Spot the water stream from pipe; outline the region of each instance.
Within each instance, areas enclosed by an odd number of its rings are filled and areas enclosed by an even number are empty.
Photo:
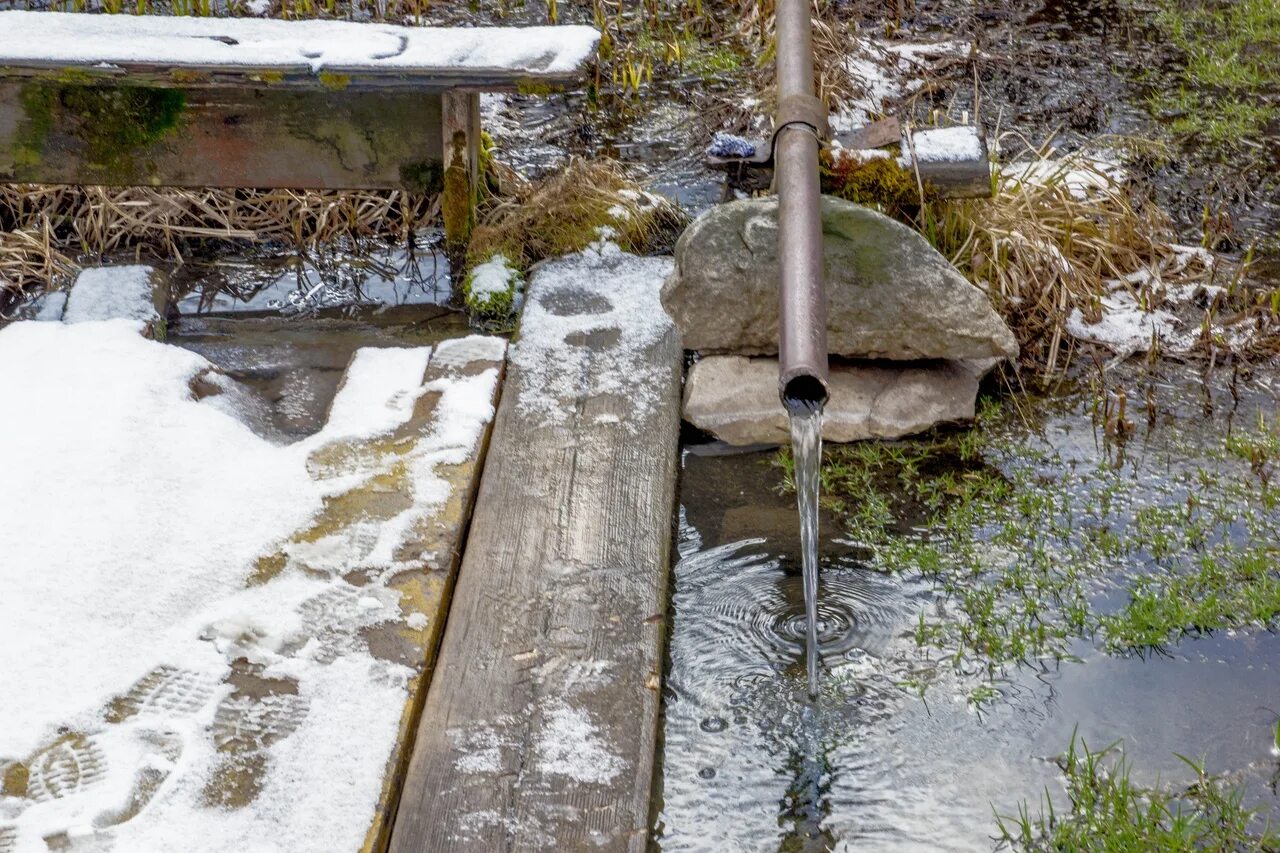
[[[822,404],[793,398],[785,401],[789,414],[800,525],[802,556],[802,568],[806,617],[806,662],[808,691],[811,698],[817,696],[819,677],[818,621],[818,502],[822,445],[821,434]]]

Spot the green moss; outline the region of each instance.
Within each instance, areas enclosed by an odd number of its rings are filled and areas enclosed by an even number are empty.
[[[527,96],[546,96],[560,91],[562,87],[558,87],[547,81],[526,78],[517,81],[517,90],[519,94]]]
[[[325,88],[331,91],[342,91],[349,87],[351,82],[350,75],[325,71],[321,71],[318,76],[318,79]]]
[[[63,85],[92,85],[95,81],[95,77],[84,69],[78,68],[65,68],[59,70],[55,78],[57,82]]]
[[[14,165],[19,168],[31,168],[37,166],[42,162],[45,143],[54,123],[54,111],[57,105],[57,94],[52,88],[39,84],[33,83],[22,87],[19,98],[24,114],[19,126],[14,147]]]
[[[821,165],[822,192],[862,205],[877,207],[888,212],[921,204],[921,187],[914,172],[903,167],[893,158],[861,160],[845,156],[833,156],[828,152],[823,153]],[[926,185],[926,200],[932,195]]]
[[[432,194],[439,193],[443,186],[443,175],[440,163],[433,161],[420,161],[422,162],[403,164],[400,168],[400,182],[405,189],[411,191]]]
[[[275,72],[267,71],[252,76],[250,79],[270,85],[276,85],[282,83],[286,76],[281,72]]]
[[[458,131],[453,137],[451,163],[444,173],[441,206],[446,248],[450,251],[460,255],[465,251],[474,223],[475,212],[474,193],[468,163],[465,133]]]
[[[510,269],[511,274],[506,289],[479,293],[474,291],[473,286],[476,270],[481,264],[474,265],[468,272],[464,280],[462,289],[465,305],[472,316],[485,321],[494,322],[506,322],[515,312],[515,298],[522,282],[521,276],[504,253],[495,252],[485,258],[484,264],[500,260]]]
[[[182,85],[192,85],[206,83],[209,79],[209,75],[204,72],[187,69],[174,69],[170,71],[169,77],[175,84]]]
[[[176,90],[135,87],[102,87],[34,82],[24,87],[19,97],[25,114],[17,135],[14,160],[18,167],[34,168],[42,162],[48,138],[56,127],[63,127],[84,143],[87,166],[106,181],[124,183],[142,178],[145,149],[159,141],[179,125],[186,103],[185,94]]]

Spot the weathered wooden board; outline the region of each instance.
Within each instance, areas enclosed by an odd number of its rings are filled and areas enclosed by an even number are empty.
[[[0,81],[0,181],[71,184],[301,188],[306,189],[403,189],[438,192],[442,178],[443,133],[440,94],[358,91],[303,92],[268,89],[201,89],[65,84],[50,80]]]
[[[590,26],[496,27],[441,28],[364,22],[180,16],[75,14],[0,10],[0,77],[35,73],[43,74],[123,78],[170,85],[231,86],[239,88],[253,83],[316,90],[351,85],[381,89],[409,85],[419,92],[431,88],[512,89],[524,85],[549,86],[579,80],[599,41],[599,32]]]
[[[671,262],[617,254],[571,258],[546,266],[535,276],[501,403],[449,618],[401,798],[390,848],[397,853],[431,850],[643,850],[646,846],[661,675],[661,654],[677,468],[681,345],[656,296]]]

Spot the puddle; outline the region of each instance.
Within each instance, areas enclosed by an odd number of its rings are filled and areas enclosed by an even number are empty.
[[[211,260],[195,260],[174,268],[172,282],[178,312],[185,316],[316,316],[346,316],[407,306],[448,305],[452,296],[449,261],[438,249],[439,234],[430,228],[417,236],[412,246],[378,247],[355,252],[341,246],[331,247],[323,253],[305,259],[295,254],[275,255],[265,254],[227,255]]]
[[[888,572],[872,557],[875,545],[844,540],[848,527],[829,510],[822,515],[820,626],[822,687],[815,703],[806,698],[803,599],[794,497],[781,491],[783,472],[769,452],[724,455],[713,445],[690,445],[684,450],[661,762],[655,787],[653,847],[663,850],[992,850],[998,832],[992,812],[1013,816],[1025,800],[1034,814],[1046,789],[1060,811],[1066,806],[1057,759],[1077,734],[1094,750],[1122,740],[1136,784],[1187,784],[1192,777],[1175,752],[1201,760],[1273,821],[1280,820],[1280,761],[1271,750],[1280,702],[1280,636],[1256,626],[1185,637],[1158,653],[1109,652],[1100,638],[1067,640],[1067,660],[1030,656],[1027,664],[998,667],[992,679],[978,660],[918,643],[918,627],[955,611],[959,603],[919,570]],[[1086,536],[1097,511],[1093,476],[1116,486],[1117,517],[1134,527],[1144,507],[1185,500],[1191,470],[1219,471],[1225,479],[1245,474],[1221,450],[1227,430],[1242,430],[1275,412],[1274,372],[1256,373],[1234,405],[1225,374],[1203,389],[1190,370],[1172,366],[1148,380],[1125,366],[1106,377],[1109,384],[1132,389],[1149,380],[1158,391],[1155,422],[1119,444],[1094,427],[1090,394],[1079,389],[1036,403],[1027,423],[1004,421],[983,463],[1015,484],[1010,501],[1019,501],[1022,465],[1048,484],[1080,472],[1080,484],[1060,488],[1074,521],[1062,538],[1063,547]],[[1157,543],[1136,535],[1137,546],[1089,580],[1091,599],[1100,614],[1123,609],[1135,573],[1160,571]],[[1225,537],[1247,544],[1260,534],[1251,515],[1224,526]],[[889,537],[940,535],[922,513]],[[986,685],[992,694],[975,703],[976,685]]]
[[[265,414],[252,425],[262,435],[283,442],[292,442],[319,431],[327,419],[328,410],[352,355],[361,347],[396,346],[424,346],[471,333],[465,315],[426,305],[381,312],[362,319],[291,318],[181,317],[170,325],[167,342],[199,353],[236,380],[264,403]]]

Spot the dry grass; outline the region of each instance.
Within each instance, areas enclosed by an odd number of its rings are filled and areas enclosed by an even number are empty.
[[[0,290],[12,297],[28,289],[61,283],[79,261],[94,261],[108,255],[131,254],[180,262],[189,254],[213,243],[276,243],[303,252],[340,239],[356,246],[371,239],[407,241],[416,228],[436,218],[437,199],[394,191],[327,192],[282,190],[170,189],[15,185],[0,187]]]
[[[544,259],[579,251],[606,236],[627,251],[646,255],[672,242],[685,222],[681,213],[664,199],[641,190],[619,165],[611,161],[572,158],[563,170],[537,183],[505,181],[508,196],[490,201],[471,237],[466,259],[470,265],[482,263],[500,253],[522,270]]]
[[[1188,257],[1166,212],[1142,197],[1126,182],[1119,167],[1083,151],[1063,155],[1039,148],[1031,159],[995,174],[995,193],[991,200],[931,202],[921,207],[914,222],[931,242],[973,281],[984,288],[1017,335],[1023,350],[1023,362],[1049,376],[1065,368],[1071,345],[1063,325],[1075,308],[1090,322],[1100,319],[1101,298],[1118,287],[1128,287],[1142,304],[1155,308],[1169,288],[1216,282],[1243,308],[1260,300],[1240,285],[1248,272],[1244,267],[1226,271],[1225,262],[1208,263]],[[1151,273],[1149,284],[1127,283],[1126,275]]]

